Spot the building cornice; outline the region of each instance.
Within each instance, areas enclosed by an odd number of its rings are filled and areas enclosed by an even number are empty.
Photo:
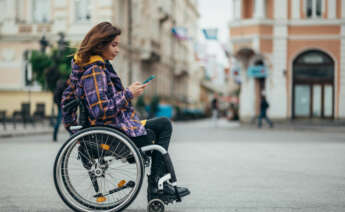
[[[319,26],[332,25],[338,25],[345,24],[345,19],[310,19],[303,19],[299,20],[290,20],[286,23],[289,25],[300,26],[315,25]]]
[[[249,26],[256,25],[273,25],[274,23],[274,21],[269,19],[247,19],[243,20],[244,19],[240,20],[236,20],[230,21],[228,25],[230,28],[233,27]]]
[[[277,19],[273,20],[267,19],[250,19],[246,20],[236,20],[229,22],[229,27],[240,27],[244,26],[263,25],[271,25],[275,26],[278,25],[299,26],[311,26],[315,25],[319,26],[332,25],[344,25],[345,23],[345,19],[294,19],[290,20],[284,19]]]
[[[255,39],[259,39],[272,40],[278,38],[284,38],[290,40],[338,40],[345,39],[345,35],[290,35],[283,37],[279,36],[261,35],[248,35],[244,36],[232,36],[231,39],[232,42],[238,42],[236,43],[242,42],[246,42],[251,41]]]
[[[42,35],[22,34],[3,34],[1,35],[0,36],[0,42],[19,41],[38,41],[42,36]]]

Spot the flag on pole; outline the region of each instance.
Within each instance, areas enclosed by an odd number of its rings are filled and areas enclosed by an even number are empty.
[[[181,40],[187,40],[188,38],[188,31],[186,27],[173,27],[172,29],[172,33],[176,36],[175,37]]]
[[[208,29],[202,29],[202,31],[204,35],[207,40],[217,40],[218,33],[218,29],[216,28],[210,28]]]
[[[227,45],[223,43],[224,44],[221,44],[222,47],[224,51],[226,57],[229,58],[231,57],[231,54],[229,49]]]

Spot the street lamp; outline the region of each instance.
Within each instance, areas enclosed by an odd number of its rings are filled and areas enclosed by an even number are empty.
[[[63,32],[59,32],[58,35],[59,35],[59,39],[57,43],[58,45],[58,52],[59,56],[61,56],[63,52],[66,48],[68,44],[66,40],[65,42],[65,36]]]
[[[43,35],[39,42],[40,46],[40,49],[42,53],[45,53],[46,49],[49,45],[49,41],[47,40],[46,39],[45,35]]]

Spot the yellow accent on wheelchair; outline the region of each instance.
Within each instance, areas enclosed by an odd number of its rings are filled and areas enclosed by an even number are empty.
[[[147,121],[148,120],[141,120],[142,127],[143,126],[145,126]]]
[[[106,201],[106,197],[102,196],[100,197],[99,197],[95,200],[99,203],[101,203]]]
[[[121,180],[117,185],[119,188],[123,187],[126,183],[126,181],[125,180]]]
[[[102,149],[107,150],[111,149],[110,148],[110,146],[106,144],[102,144],[100,145]]]

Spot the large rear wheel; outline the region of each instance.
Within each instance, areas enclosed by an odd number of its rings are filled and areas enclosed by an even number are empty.
[[[76,211],[120,211],[126,208],[136,197],[141,187],[144,175],[144,171],[143,160],[138,149],[132,141],[125,135],[117,130],[105,127],[92,127],[81,131],[73,135],[61,148],[56,158],[54,166],[54,180],[57,191],[64,202],[72,209]]]

